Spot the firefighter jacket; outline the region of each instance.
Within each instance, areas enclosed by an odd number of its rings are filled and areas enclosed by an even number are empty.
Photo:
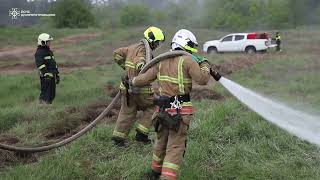
[[[162,61],[155,66],[150,69],[145,73],[134,78],[133,77],[132,84],[135,86],[143,86],[152,82],[157,79],[159,83],[159,88],[160,96],[172,97],[178,95],[185,95],[190,94],[192,87],[192,81],[194,81],[200,85],[205,85],[209,81],[210,75],[209,64],[206,62],[204,62],[200,65],[189,56],[183,55],[184,56],[179,56],[172,58],[167,59],[169,60]],[[187,106],[192,107],[192,105],[189,101],[187,104],[182,104],[182,106]],[[182,114],[184,114],[182,108]]]
[[[146,50],[143,42],[139,42],[141,43],[134,44],[127,47],[123,47],[115,50],[113,56],[114,54],[114,60],[119,66],[125,70],[127,75],[130,79],[138,75],[140,71],[146,63]],[[149,93],[147,94],[153,93],[150,83],[149,84],[145,84],[145,86],[141,88],[138,89],[139,93]],[[121,82],[120,87],[121,91],[126,89],[122,83]]]
[[[49,76],[53,77],[59,74],[58,68],[52,51],[51,51],[49,47],[45,46],[38,46],[37,50],[35,54],[35,61],[36,65],[39,70],[40,74],[41,77],[45,76]]]

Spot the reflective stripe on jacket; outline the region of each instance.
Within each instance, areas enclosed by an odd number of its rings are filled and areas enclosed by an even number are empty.
[[[132,92],[135,94],[141,94],[139,93],[144,94],[153,94],[154,92],[152,87],[150,86],[146,86],[148,87],[134,88],[135,90],[136,88],[136,92]],[[121,90],[122,90],[126,91],[126,87],[124,86],[122,82],[121,81],[119,88]]]
[[[138,75],[141,69],[144,65],[146,62],[145,63],[146,54],[146,50],[144,45],[141,41],[139,43],[131,45],[127,47],[125,47],[119,48],[114,51],[114,60],[119,66],[125,70],[129,78],[132,78]],[[148,84],[144,87],[140,88],[139,89],[135,88],[139,93],[148,94],[153,93],[153,91],[150,84]],[[121,82],[120,87],[121,90],[127,90]]]
[[[164,96],[171,97],[178,95],[190,94],[192,87],[192,80],[200,85],[204,85],[208,82],[210,77],[209,70],[209,64],[205,62],[199,66],[198,63],[193,60],[191,56],[179,56],[165,60],[159,63],[155,66],[150,69],[145,73],[138,76],[133,79],[132,84],[135,86],[143,86],[152,82],[157,79],[159,83],[159,88],[160,96]]]
[[[49,47],[45,46],[38,46],[37,50],[35,54],[35,62],[38,69],[40,71],[40,75],[43,76],[45,75],[43,74],[50,74],[55,75],[59,74],[58,68],[56,63],[55,58],[52,51],[51,51]]]
[[[123,68],[124,68],[129,78],[132,78],[138,75],[139,71],[138,66],[141,66],[141,63],[145,63],[146,51],[144,44],[141,41],[140,43],[134,44],[127,47],[125,47],[119,48],[114,51],[114,61],[118,64]]]
[[[178,56],[161,62],[157,65],[148,70],[147,72],[134,78],[132,82],[134,86],[143,86],[152,82],[157,79],[159,84],[159,88],[160,96],[165,96],[170,97],[178,95],[190,94],[192,87],[192,81],[194,81],[200,85],[204,85],[208,82],[210,77],[209,70],[209,64],[205,62],[199,66],[198,63],[193,60],[191,56],[187,56]]]

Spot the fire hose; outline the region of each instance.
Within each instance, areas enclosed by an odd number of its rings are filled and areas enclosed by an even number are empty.
[[[31,153],[47,151],[53,149],[66,145],[71,142],[77,139],[86,133],[94,127],[100,120],[104,118],[107,113],[113,108],[116,103],[120,99],[121,95],[120,90],[105,110],[99,115],[89,124],[77,133],[65,139],[55,143],[49,145],[34,147],[26,147],[14,146],[0,143],[0,149],[11,151],[27,153]],[[190,55],[190,54],[184,51],[176,51],[168,52],[161,54],[155,58],[151,60],[150,61],[151,55],[149,44],[144,40],[142,40],[144,43],[146,47],[146,59],[147,63],[140,72],[139,74],[144,74],[147,70],[161,61],[174,57],[182,55]]]

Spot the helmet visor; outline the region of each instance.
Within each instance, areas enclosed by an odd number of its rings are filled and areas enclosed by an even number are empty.
[[[158,40],[153,43],[154,49],[159,48],[163,45],[164,41],[160,41]]]
[[[189,39],[186,46],[184,48],[187,50],[193,52],[191,53],[196,53],[199,51],[197,50],[198,44],[194,42]]]
[[[198,46],[198,44],[194,42],[189,39],[187,43],[188,46],[192,48],[197,48]]]

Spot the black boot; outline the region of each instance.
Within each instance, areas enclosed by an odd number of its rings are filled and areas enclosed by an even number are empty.
[[[137,130],[136,129],[136,134],[135,139],[136,141],[141,142],[145,144],[149,144],[152,142],[150,141],[152,140],[148,139],[148,135],[146,135]]]
[[[152,170],[146,174],[147,178],[147,180],[159,180],[160,178],[161,173],[156,172]]]
[[[124,147],[126,147],[125,143],[125,139],[117,137],[112,137],[112,140],[115,146],[123,148]]]

